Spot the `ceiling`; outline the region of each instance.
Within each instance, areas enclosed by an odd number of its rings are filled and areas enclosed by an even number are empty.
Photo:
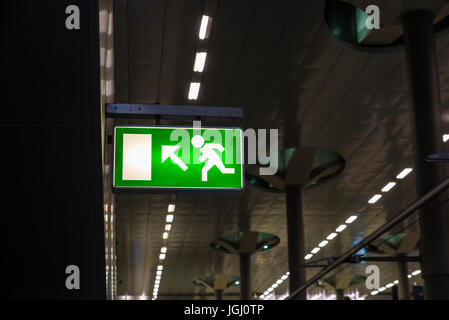
[[[304,192],[304,207],[306,251],[310,251],[350,215],[356,214],[360,217],[318,254],[316,258],[338,255],[385,222],[387,218],[415,199],[415,185],[413,172],[373,206],[366,202],[405,167],[413,167],[409,111],[403,51],[375,54],[352,51],[341,46],[330,35],[323,18],[324,1],[224,0],[219,1],[129,0],[115,0],[114,5],[114,42],[115,102],[243,107],[245,116],[238,125],[247,128],[279,128],[281,146],[286,131],[290,137],[297,137],[301,145],[329,148],[340,153],[346,159],[346,167],[338,178],[324,185]],[[229,274],[239,274],[238,256],[229,255],[221,257],[210,249],[210,242],[221,235],[238,231],[240,195],[190,193],[176,195],[175,217],[167,244],[168,249],[158,299],[193,298],[202,290],[191,283],[194,279],[220,269]],[[116,194],[116,226],[118,281],[118,295],[132,295],[151,294],[160,252],[167,208],[172,196],[167,194],[122,194]],[[252,256],[252,291],[262,293],[288,270],[285,201],[284,194],[266,193],[247,187],[245,199],[251,214],[251,229],[276,234],[282,240],[276,248]],[[437,40],[443,119],[449,122],[449,35]],[[206,46],[208,54],[198,100],[193,103],[187,99],[189,84],[194,77],[192,68],[197,48]],[[213,16],[210,38],[202,44],[197,38],[202,14]],[[381,283],[397,279],[396,268],[391,262],[381,265]],[[344,265],[345,273],[364,274],[363,265]],[[152,121],[120,119],[115,124],[152,124]],[[275,290],[277,294],[285,293],[289,288],[286,281]],[[369,293],[361,284],[357,289],[362,293]],[[308,277],[318,269],[308,269]],[[238,286],[228,291],[238,293]],[[235,295],[225,297],[231,299],[239,298]]]

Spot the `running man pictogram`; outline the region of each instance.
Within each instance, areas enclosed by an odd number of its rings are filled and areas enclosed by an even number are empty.
[[[221,173],[226,174],[234,174],[235,172],[234,168],[225,168],[224,164],[214,149],[216,149],[221,152],[225,150],[222,145],[215,143],[205,143],[204,138],[196,134],[191,141],[193,146],[200,149],[201,155],[198,160],[202,163],[202,162],[206,161],[206,162],[202,170],[202,181],[208,181],[207,174],[209,170],[215,166],[219,169]]]

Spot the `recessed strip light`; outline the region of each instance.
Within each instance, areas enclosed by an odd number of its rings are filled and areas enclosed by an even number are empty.
[[[166,217],[166,222],[169,223],[173,222],[174,216],[173,214],[168,214]]]
[[[413,169],[411,168],[407,168],[405,169],[399,173],[396,177],[398,179],[402,179],[406,177]]]
[[[162,260],[164,260],[166,256],[166,254],[162,253],[159,255],[159,259]]]
[[[350,216],[345,222],[346,224],[350,224],[357,219],[357,216]]]
[[[161,253],[166,253],[167,251],[167,247],[162,247],[161,249]]]
[[[311,253],[314,254],[318,253],[320,250],[320,248],[319,247],[315,247],[312,251],[311,249]]]
[[[209,21],[209,16],[203,15],[202,17],[199,34],[199,39],[204,40],[206,37],[207,29]]]
[[[170,231],[171,229],[171,224],[166,224],[165,227],[165,231]]]
[[[175,210],[175,206],[176,208],[175,204],[169,204],[168,207],[168,211],[169,213],[173,213]]]
[[[388,184],[384,186],[381,190],[383,192],[387,192],[393,188],[396,184],[396,182],[389,182]]]
[[[163,234],[163,238],[164,240],[168,238],[168,232],[164,232]]]
[[[196,72],[203,72],[205,64],[207,53],[208,52],[197,52],[196,54],[193,71]]]
[[[444,134],[443,137],[443,142],[447,142],[449,139],[449,134]]]
[[[336,228],[336,232],[342,232],[345,228],[346,230],[347,225],[344,224],[340,225],[340,226]]]
[[[197,99],[199,94],[200,84],[199,82],[192,82],[190,85],[188,96],[188,99],[191,100],[195,100]]]
[[[163,266],[162,265],[158,265],[157,270],[163,270]]]
[[[411,273],[412,275],[413,276],[417,275],[421,273],[421,270],[417,270]]]
[[[330,233],[326,239],[328,240],[331,240],[335,238],[337,235],[337,233],[331,233],[331,235]]]
[[[304,258],[305,260],[309,260],[312,256],[313,258],[313,254],[309,254],[311,253],[307,254]]]
[[[327,245],[328,243],[328,241],[326,240],[321,241],[318,245],[319,247],[323,247]]]
[[[377,202],[382,196],[383,195],[377,194],[373,196],[368,202],[368,203],[373,204]]]

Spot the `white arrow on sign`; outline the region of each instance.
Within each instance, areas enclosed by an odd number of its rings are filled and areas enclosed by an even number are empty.
[[[188,168],[185,164],[179,157],[175,155],[175,153],[180,146],[179,145],[176,145],[172,146],[162,146],[162,164],[167,158],[171,158],[171,160],[175,162],[183,171],[186,171]]]

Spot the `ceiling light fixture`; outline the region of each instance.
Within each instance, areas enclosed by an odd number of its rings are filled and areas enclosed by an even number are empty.
[[[338,227],[337,227],[335,231],[338,232],[342,232],[345,228],[346,230],[347,225],[343,224],[341,225]]]
[[[207,16],[203,15],[202,18],[199,33],[199,39],[204,40],[206,37],[207,29],[209,21],[209,16]]]
[[[319,247],[323,247],[327,245],[328,243],[328,241],[326,240],[321,241],[318,245]]]
[[[331,240],[335,238],[337,235],[337,233],[331,233],[331,235],[330,233],[326,239],[328,240]]]
[[[311,249],[311,253],[314,254],[315,254],[320,251],[320,248],[319,247],[315,247],[312,251]]]
[[[346,224],[350,224],[358,218],[357,216],[350,216],[345,222]]]
[[[193,82],[189,84],[191,85],[190,86],[188,95],[188,99],[191,100],[195,100],[197,99],[199,94],[200,84],[199,82]]]
[[[404,170],[399,173],[396,177],[398,179],[402,179],[406,177],[413,169],[411,168],[405,168]]]
[[[193,71],[196,72],[203,72],[205,64],[207,53],[208,52],[197,52],[196,54]]]
[[[168,207],[168,211],[169,213],[173,213],[175,210],[175,204],[169,204]]]
[[[373,204],[377,202],[382,196],[383,195],[377,194],[373,196],[368,202],[368,203]]]
[[[166,217],[166,222],[168,223],[172,223],[174,218],[174,215],[172,214],[168,214]]]
[[[307,254],[304,258],[305,260],[309,260],[312,256],[313,258],[313,254],[309,254],[311,253]]]
[[[396,182],[389,182],[388,184],[384,186],[381,190],[383,192],[387,192],[393,188],[396,184]]]
[[[443,137],[443,142],[447,142],[449,139],[449,134],[444,134]]]

